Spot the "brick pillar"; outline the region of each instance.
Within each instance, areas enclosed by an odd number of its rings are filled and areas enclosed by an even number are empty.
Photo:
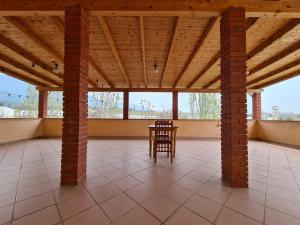
[[[261,93],[253,93],[252,96],[252,103],[253,119],[256,120],[261,120]]]
[[[43,90],[39,90],[39,96],[38,113],[38,118],[47,118],[48,101],[48,91]]]
[[[124,91],[123,94],[123,118],[124,120],[128,120],[129,108],[129,93],[128,91]]]
[[[178,120],[178,92],[176,91],[174,92],[172,92],[173,99],[172,104],[172,116],[173,120]]]
[[[89,43],[89,22],[87,14],[80,5],[76,5],[65,8],[65,37],[64,76],[63,95],[64,103],[63,107],[64,115],[63,121],[62,150],[61,181],[61,185],[76,185],[86,174],[86,166],[87,144],[88,137],[87,134],[87,116],[88,112],[87,107],[88,81],[88,65]]]
[[[223,13],[220,24],[221,36],[221,100],[222,104],[221,111],[221,132],[222,180],[229,185],[233,187],[248,187],[248,160],[247,137],[247,128],[246,77],[246,27],[245,8],[240,8],[230,7]]]

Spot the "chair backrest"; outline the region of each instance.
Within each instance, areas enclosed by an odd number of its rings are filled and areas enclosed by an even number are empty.
[[[161,138],[163,137],[167,139],[172,139],[173,135],[172,136],[173,128],[173,121],[165,120],[157,120],[155,123],[155,137],[158,138],[158,137]]]

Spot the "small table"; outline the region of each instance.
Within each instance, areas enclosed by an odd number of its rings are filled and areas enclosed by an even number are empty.
[[[149,125],[148,124],[149,132],[149,154],[150,158],[152,155],[152,142],[153,138],[152,140],[153,133],[155,130],[155,125],[153,124]],[[178,126],[173,125],[173,127],[172,127],[174,130],[174,139],[173,137],[174,143],[174,150],[175,152],[176,142],[176,134],[178,127]]]

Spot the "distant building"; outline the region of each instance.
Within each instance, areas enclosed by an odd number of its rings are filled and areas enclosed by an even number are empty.
[[[14,114],[14,109],[4,106],[0,106],[0,118],[14,118],[15,112]]]
[[[279,106],[275,105],[273,106],[272,107],[272,114],[273,120],[279,120],[280,118]]]

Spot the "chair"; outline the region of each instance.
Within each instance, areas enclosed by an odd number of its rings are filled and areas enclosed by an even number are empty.
[[[157,160],[157,152],[166,152],[168,157],[170,156],[171,163],[172,161],[173,163],[174,151],[174,138],[175,134],[173,126],[173,121],[163,120],[159,120],[155,122],[155,133],[153,147],[153,154],[155,161],[156,164]]]

